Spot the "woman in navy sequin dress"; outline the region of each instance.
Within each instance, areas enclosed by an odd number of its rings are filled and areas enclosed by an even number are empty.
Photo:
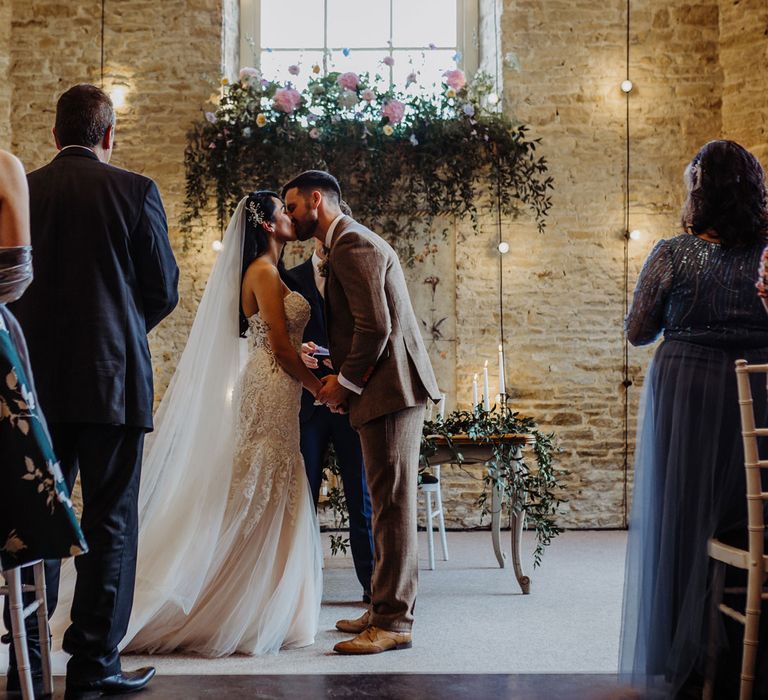
[[[755,278],[768,232],[768,214],[763,170],[758,161],[738,144],[718,140],[705,145],[684,171],[688,192],[681,222],[687,232],[657,243],[641,271],[626,324],[627,339],[634,345],[650,344],[664,334],[646,375],[638,430],[634,490],[628,542],[619,670],[637,679],[664,676],[673,694],[697,684],[704,671],[709,616],[708,537],[738,535],[746,531],[745,481],[734,368],[736,359],[768,363],[768,318],[755,291]],[[765,382],[752,382],[759,422],[767,424]]]

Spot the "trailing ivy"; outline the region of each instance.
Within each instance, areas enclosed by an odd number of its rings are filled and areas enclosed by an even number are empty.
[[[282,184],[303,169],[322,168],[335,174],[356,217],[368,223],[406,254],[406,262],[413,263],[417,237],[439,216],[469,217],[475,225],[483,207],[500,207],[502,214],[515,217],[527,208],[542,231],[551,203],[552,178],[548,174],[546,159],[537,155],[538,139],[530,139],[526,125],[518,124],[488,104],[491,81],[481,74],[469,85],[460,71],[451,71],[438,94],[421,93],[412,85],[401,90],[381,87],[380,76],[332,73],[312,78],[304,92],[262,78],[256,69],[243,69],[240,82],[229,84],[224,80],[219,105],[191,127],[185,152],[186,202],[183,224],[189,237],[213,201],[218,222],[222,228],[241,197],[251,189],[279,189]]]
[[[425,422],[421,447],[421,463],[427,468],[429,459],[437,450],[437,437],[443,438],[451,449],[457,463],[461,464],[463,460],[460,448],[451,441],[456,435],[466,436],[492,447],[492,455],[483,478],[484,489],[477,501],[485,516],[488,512],[488,496],[491,489],[499,488],[503,497],[503,503],[508,509],[514,502],[516,511],[524,513],[528,526],[535,529],[537,543],[533,554],[535,567],[540,565],[544,549],[562,530],[555,521],[559,506],[566,502],[561,480],[568,472],[554,467],[553,456],[557,450],[552,433],[541,433],[534,418],[522,416],[506,407],[485,411],[479,404],[473,412],[455,411],[444,418]],[[499,437],[508,434],[529,434],[533,436],[532,451],[536,467],[532,468],[528,449],[523,449],[519,459],[516,446],[504,443]]]

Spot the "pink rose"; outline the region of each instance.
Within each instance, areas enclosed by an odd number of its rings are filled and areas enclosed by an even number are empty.
[[[361,95],[362,99],[363,99],[369,102],[373,101],[375,98],[375,94],[373,90],[369,88],[367,88],[362,91]]]
[[[355,91],[357,89],[359,82],[359,77],[356,73],[352,72],[346,72],[338,76],[337,80],[337,84],[341,87],[347,90]]]
[[[314,126],[309,132],[309,137],[313,139],[317,139],[320,137],[320,133],[318,129]]]
[[[300,105],[302,99],[300,93],[296,90],[289,87],[277,89],[274,96],[273,101],[275,109],[290,114]]]
[[[382,117],[388,118],[390,124],[396,124],[402,121],[405,111],[405,107],[403,103],[397,100],[389,100],[384,106],[381,111]]]
[[[464,72],[459,69],[455,69],[444,72],[443,76],[447,85],[455,90],[461,90],[466,84],[466,78]]]

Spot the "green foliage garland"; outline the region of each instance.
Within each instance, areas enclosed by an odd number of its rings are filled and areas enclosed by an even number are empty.
[[[437,95],[417,92],[413,85],[402,90],[381,87],[380,76],[332,73],[312,78],[304,92],[263,79],[255,69],[243,69],[251,72],[230,85],[224,79],[219,106],[191,127],[185,152],[186,202],[183,224],[189,234],[214,200],[217,219],[222,228],[241,197],[252,189],[279,189],[282,184],[303,169],[320,168],[336,174],[355,216],[397,245],[408,264],[415,258],[415,240],[437,216],[469,217],[477,224],[479,206],[499,206],[503,215],[516,216],[527,207],[542,231],[551,203],[552,182],[545,159],[536,155],[538,139],[529,139],[526,126],[516,123],[487,103],[492,88],[488,77],[481,74],[468,85],[458,70]]]
[[[506,407],[484,411],[481,404],[472,412],[456,411],[441,419],[425,422],[420,456],[424,465],[428,467],[428,458],[437,451],[435,436],[446,440],[458,464],[462,462],[461,452],[452,442],[453,436],[462,435],[492,446],[492,456],[487,465],[487,472],[483,478],[484,488],[478,500],[484,516],[489,512],[488,499],[490,489],[498,487],[508,508],[514,502],[518,512],[524,512],[528,527],[535,529],[537,542],[534,552],[534,567],[540,565],[544,549],[562,530],[555,521],[559,506],[565,502],[561,480],[568,472],[555,468],[552,458],[556,450],[553,434],[541,433],[534,418],[522,416]],[[523,449],[520,461],[515,458],[516,447],[499,441],[499,436],[507,434],[532,434],[534,439],[532,449],[537,468],[531,468],[528,449]]]

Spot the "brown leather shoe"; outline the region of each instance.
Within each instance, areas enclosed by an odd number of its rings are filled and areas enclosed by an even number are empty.
[[[397,632],[386,630],[370,625],[353,639],[337,643],[334,647],[334,651],[343,655],[352,655],[375,654],[390,650],[407,649],[412,647],[412,634],[405,632]]]
[[[336,628],[342,632],[356,635],[364,631],[369,626],[370,612],[371,611],[367,610],[360,617],[353,619],[343,619],[336,622]]]

